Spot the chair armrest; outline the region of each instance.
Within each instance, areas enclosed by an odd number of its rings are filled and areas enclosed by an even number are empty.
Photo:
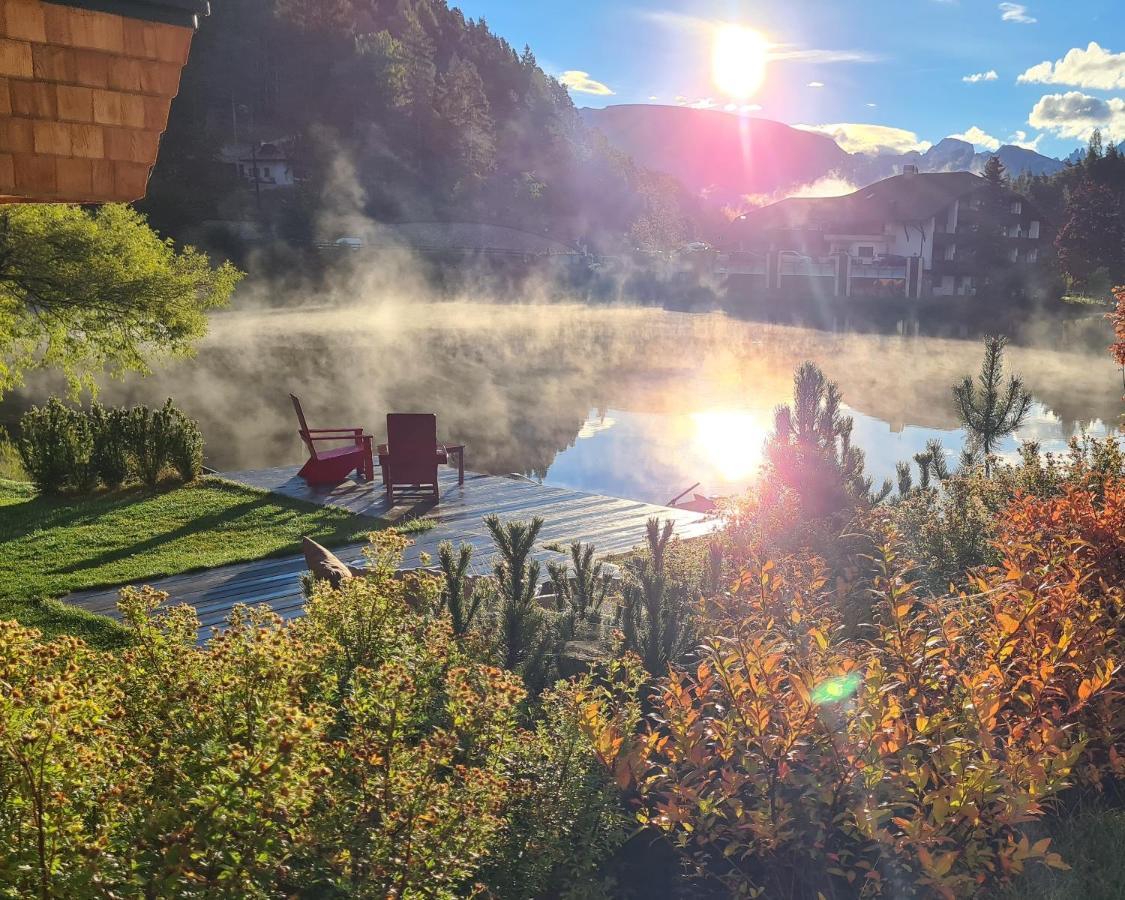
[[[307,435],[307,440],[312,441],[337,441],[352,440],[361,436],[349,432],[332,435],[319,435],[311,434]]]
[[[307,433],[311,434],[324,433],[335,433],[358,434],[362,434],[363,428],[344,428],[322,429],[307,429]]]

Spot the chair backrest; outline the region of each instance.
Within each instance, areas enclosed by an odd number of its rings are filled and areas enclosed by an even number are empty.
[[[437,444],[436,415],[431,413],[389,413],[387,419],[388,447],[393,478],[401,483],[429,483],[436,480],[437,462]]]
[[[297,396],[290,393],[289,396],[291,400],[300,425],[299,434],[306,445],[312,457],[317,458],[315,443],[311,441],[307,424],[305,419],[300,401]]]

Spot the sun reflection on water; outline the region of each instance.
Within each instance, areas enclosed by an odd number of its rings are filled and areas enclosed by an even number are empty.
[[[723,410],[709,410],[690,414],[694,429],[693,444],[698,456],[705,460],[719,477],[726,482],[740,482],[752,479],[761,464],[763,446],[770,428],[761,414],[749,411]]]

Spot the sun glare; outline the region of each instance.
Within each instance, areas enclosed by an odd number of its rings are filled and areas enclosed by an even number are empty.
[[[734,483],[748,480],[756,473],[760,463],[763,444],[767,434],[767,428],[758,416],[750,412],[734,411],[709,411],[692,414],[692,419],[695,432],[694,441],[699,452],[723,481]]]
[[[768,43],[762,34],[751,28],[734,24],[722,24],[716,29],[713,41],[712,57],[713,79],[715,86],[725,95],[736,100],[745,100],[754,95],[764,81],[768,50]]]

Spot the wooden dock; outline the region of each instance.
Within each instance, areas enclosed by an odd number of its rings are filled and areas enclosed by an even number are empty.
[[[646,522],[652,516],[674,520],[677,537],[688,538],[711,533],[718,523],[703,514],[538,484],[517,476],[492,476],[466,472],[464,485],[458,485],[454,470],[440,469],[441,500],[389,505],[377,475],[374,483],[348,481],[331,489],[313,489],[296,476],[297,466],[221,474],[226,479],[305,501],[345,509],[357,515],[391,522],[421,515],[434,520],[435,527],[412,536],[415,542],[406,553],[402,568],[416,568],[424,552],[436,559],[438,545],[445,540],[470,543],[474,547],[473,570],[477,573],[489,572],[494,549],[482,519],[493,513],[506,520],[527,520],[540,515],[545,521],[535,554],[536,559],[564,561],[568,555],[549,548],[576,540],[593,543],[599,556],[625,552],[643,542]],[[195,606],[205,632],[223,622],[237,603],[267,604],[284,617],[300,615],[304,602],[298,578],[307,569],[302,555],[290,555],[156,579],[150,585],[169,594],[172,601]],[[89,611],[115,617],[119,587],[73,593],[64,599]],[[362,544],[352,544],[334,550],[348,564],[363,565]]]

